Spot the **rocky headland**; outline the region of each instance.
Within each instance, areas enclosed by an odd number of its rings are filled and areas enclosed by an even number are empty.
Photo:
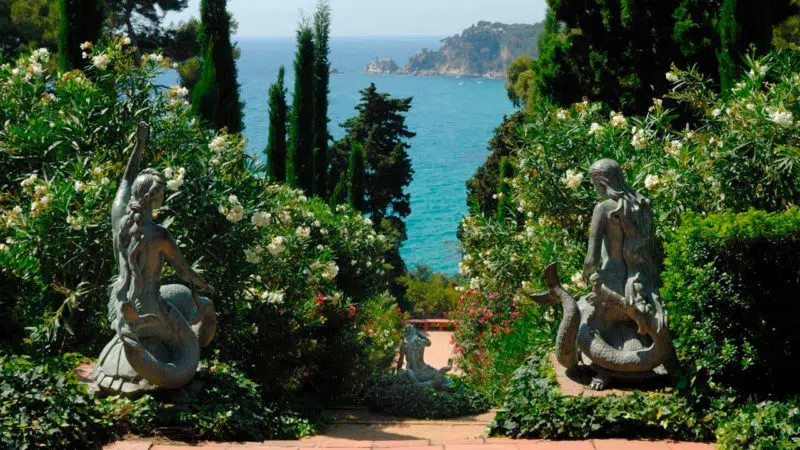
[[[544,24],[507,24],[482,21],[464,30],[461,34],[443,39],[441,48],[434,51],[425,49],[410,58],[403,67],[399,67],[394,61],[388,58],[377,58],[366,65],[365,71],[370,73],[422,75],[468,76],[504,79],[509,65],[517,57],[525,54],[535,58],[538,54],[537,44],[538,38],[544,28]]]

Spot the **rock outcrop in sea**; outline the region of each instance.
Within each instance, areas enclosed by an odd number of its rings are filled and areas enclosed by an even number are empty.
[[[395,73],[399,70],[399,66],[395,62],[395,61],[389,58],[380,58],[376,57],[373,61],[371,61],[367,64],[365,68],[365,72],[369,73],[373,73],[388,74]]]

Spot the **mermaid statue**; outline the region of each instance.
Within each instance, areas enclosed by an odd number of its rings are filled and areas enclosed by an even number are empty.
[[[146,169],[137,174],[149,133],[148,125],[139,123],[136,142],[114,200],[112,210],[113,251],[120,272],[111,285],[108,309],[111,324],[116,334],[102,351],[92,375],[96,388],[100,393],[132,397],[158,389],[181,389],[191,381],[197,372],[201,347],[207,346],[213,338],[216,327],[216,317],[212,302],[207,298],[196,295],[196,287],[213,292],[213,288],[190,267],[167,229],[153,222],[152,213],[161,206],[164,200],[165,181],[155,169]],[[171,265],[179,277],[188,283],[190,287],[179,284],[161,285],[160,279],[164,260]]]
[[[436,369],[424,362],[424,357],[425,347],[431,346],[430,339],[418,331],[414,325],[407,324],[405,328],[405,339],[401,345],[399,358],[397,368],[397,374],[407,376],[413,381],[422,385],[432,387],[437,390],[445,391],[451,389],[453,382],[444,375],[452,369],[452,359],[448,360],[448,365],[441,369]],[[405,371],[402,370],[404,359],[407,361],[407,366]]]
[[[591,180],[598,194],[608,198],[595,206],[590,227],[588,249],[582,276],[591,283],[592,291],[577,301],[559,284],[555,262],[545,269],[544,276],[548,286],[548,292],[532,296],[540,304],[562,305],[564,314],[558,329],[556,343],[556,355],[558,362],[569,370],[577,369],[580,364],[592,372],[591,388],[597,390],[605,389],[611,380],[641,380],[668,373],[674,353],[668,328],[668,319],[658,293],[658,273],[652,249],[652,213],[650,201],[631,188],[625,181],[619,164],[611,159],[601,159],[590,167]]]

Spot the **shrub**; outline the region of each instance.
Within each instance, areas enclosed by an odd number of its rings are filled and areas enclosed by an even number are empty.
[[[34,448],[62,449],[85,448],[98,448],[108,439],[111,423],[96,404],[85,385],[79,383],[72,371],[78,359],[75,355],[37,360],[24,356],[0,355],[0,444],[5,448],[25,449]]]
[[[549,347],[542,347],[516,371],[508,387],[509,391],[502,409],[490,426],[490,433],[517,437],[555,439],[582,439],[608,437],[631,438],[666,438],[678,440],[709,440],[713,435],[714,425],[713,416],[699,413],[686,398],[663,393],[599,396],[565,396],[559,392],[553,369],[548,355]]]
[[[478,414],[488,410],[489,404],[486,398],[476,391],[468,384],[458,379],[453,379],[453,388],[451,392],[438,391],[428,386],[423,386],[405,376],[385,376],[377,380],[375,384],[369,387],[365,394],[365,403],[374,411],[384,413],[399,417],[406,417],[424,419],[441,419]]]
[[[404,299],[408,304],[413,317],[422,318],[435,318],[444,317],[448,312],[453,310],[461,294],[456,289],[460,281],[458,277],[450,277],[442,273],[434,273],[426,265],[416,265],[412,271],[398,279],[406,288]]]
[[[785,212],[769,214],[761,211],[707,215],[687,214],[682,217],[681,225],[668,239],[662,294],[669,312],[671,327],[677,352],[684,361],[691,362],[699,373],[709,377],[713,383],[736,389],[741,394],[754,392],[775,394],[797,391],[792,362],[800,353],[800,336],[796,329],[796,320],[800,312],[796,294],[800,289],[800,268],[796,256],[800,250],[800,209],[793,208]]]
[[[363,302],[383,298],[389,279],[386,255],[395,253],[399,240],[375,232],[369,220],[345,205],[332,209],[319,199],[308,199],[298,191],[264,181],[262,167],[244,151],[240,135],[210,132],[195,119],[180,87],[162,89],[153,84],[153,76],[172,62],[158,54],[144,54],[141,65],[134,64],[135,50],[119,36],[89,47],[86,69],[57,75],[39,69],[49,54],[39,51],[0,68],[0,197],[0,248],[3,277],[10,277],[13,285],[3,287],[4,292],[18,293],[9,301],[15,322],[32,330],[24,342],[14,342],[15,350],[50,353],[74,349],[95,356],[113,334],[106,319],[108,281],[114,273],[109,209],[131,147],[137,122],[146,120],[152,129],[143,165],[163,170],[169,181],[167,202],[157,213],[157,220],[168,228],[186,257],[217,290],[213,298],[220,325],[212,347],[220,350],[220,360],[234,363],[258,384],[269,400],[308,394],[320,399],[334,397],[354,383],[364,383],[350,371],[362,353],[340,351],[361,346],[358,324],[384,317],[361,317],[352,311]],[[172,271],[166,271],[162,283],[177,282]],[[371,367],[368,374],[388,369],[388,365]],[[386,357],[375,357],[372,361],[385,364]]]
[[[753,449],[800,449],[800,404],[796,399],[788,402],[773,402],[749,403],[723,422],[717,430],[717,446],[723,450],[748,448]]]
[[[168,434],[177,439],[202,440],[246,440],[295,439],[312,434],[314,426],[287,409],[278,405],[264,405],[257,391],[257,386],[240,372],[223,363],[214,360],[208,364],[210,370],[200,389],[189,391],[186,404],[174,405],[148,394],[135,400],[116,397],[111,397],[103,401],[119,435],[134,433],[139,435]]]

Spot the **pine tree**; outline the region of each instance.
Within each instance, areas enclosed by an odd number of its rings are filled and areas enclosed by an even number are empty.
[[[59,54],[59,70],[65,72],[70,70],[83,68],[86,63],[82,56],[83,51],[80,47],[82,43],[87,42],[96,43],[101,36],[103,24],[106,16],[103,0],[59,0],[58,5],[61,17],[59,28],[58,50]]]
[[[313,194],[314,169],[313,152],[314,126],[314,53],[313,34],[311,28],[304,22],[297,31],[297,51],[294,63],[295,73],[295,87],[291,117],[289,157],[287,175],[287,181],[291,186],[303,189],[308,196]]]
[[[348,188],[348,194],[347,199],[349,204],[355,209],[363,212],[365,209],[365,164],[364,149],[362,145],[357,142],[353,142],[351,148],[348,170],[349,181]]]
[[[405,235],[404,226],[401,219],[407,217],[410,213],[409,195],[404,190],[412,181],[413,171],[408,153],[409,146],[406,140],[415,136],[414,132],[409,131],[405,123],[405,113],[410,110],[412,98],[393,98],[388,94],[378,92],[373,82],[368,88],[361,91],[362,98],[356,109],[360,114],[342,124],[347,133],[345,137],[335,143],[331,148],[331,173],[345,172],[353,142],[362,144],[365,154],[365,211],[377,226],[386,218],[389,227],[394,227],[400,236]]]
[[[328,184],[327,178],[328,172],[328,144],[329,136],[327,126],[328,122],[327,118],[330,69],[329,58],[329,39],[331,22],[330,7],[327,0],[320,0],[314,16],[314,80],[315,84],[314,91],[314,131],[315,167],[314,171],[315,179],[314,185],[315,194],[321,197],[326,197]]]
[[[506,155],[501,158],[498,177],[498,186],[497,190],[498,204],[496,214],[496,219],[499,221],[503,221],[509,215],[511,204],[511,189],[508,181],[514,176],[514,169]]]
[[[286,99],[286,90],[284,84],[285,67],[281,66],[279,70],[277,82],[271,85],[269,92],[269,138],[265,153],[267,157],[267,176],[270,180],[278,182],[286,182],[287,135],[287,117],[288,107]]]
[[[201,25],[198,41],[202,50],[203,69],[201,77],[192,91],[193,110],[219,130],[226,127],[229,132],[236,133],[242,130],[243,106],[239,98],[239,85],[237,79],[237,70],[234,58],[234,50],[230,40],[231,19],[226,9],[226,0],[202,0],[200,7]]]

